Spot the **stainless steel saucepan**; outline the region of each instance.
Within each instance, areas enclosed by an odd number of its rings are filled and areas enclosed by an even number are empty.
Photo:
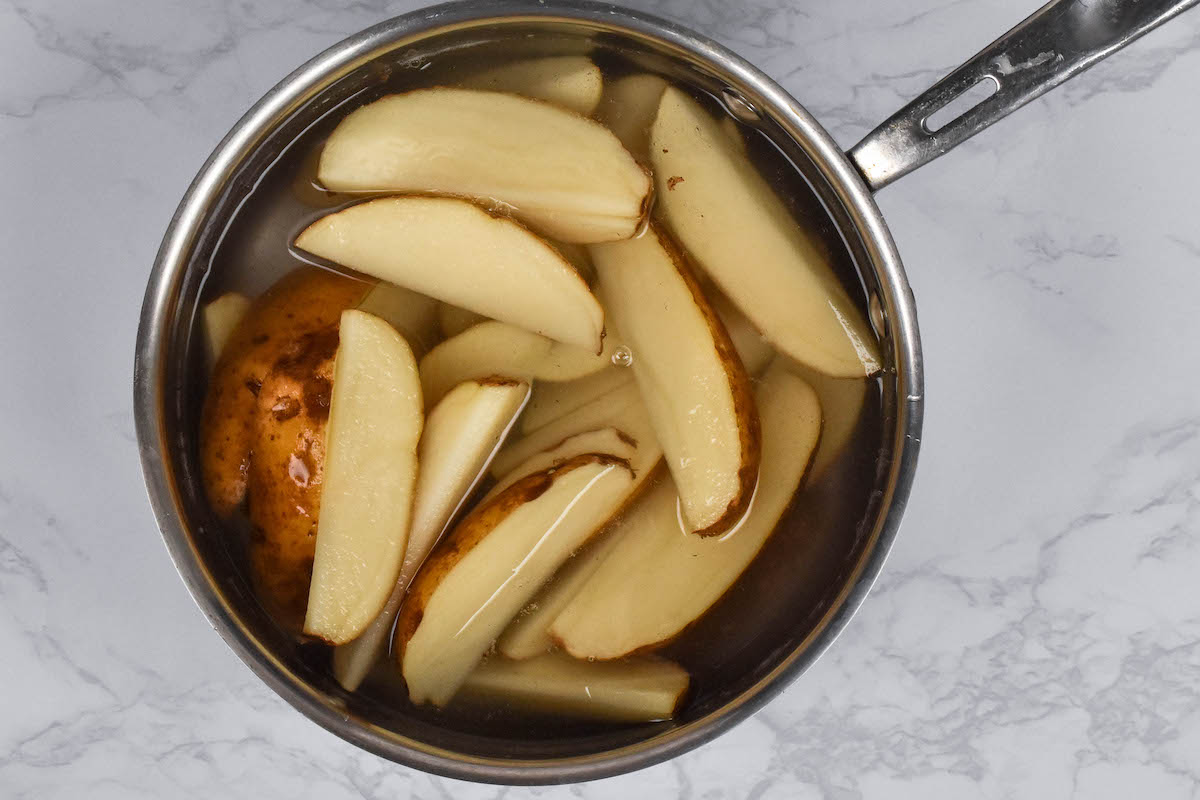
[[[695,748],[745,718],[806,669],[830,644],[866,596],[897,532],[915,471],[923,408],[922,359],[913,298],[898,253],[872,193],[942,153],[1200,0],[1053,0],[905,107],[845,154],[812,116],[766,75],[722,46],[673,23],[606,4],[552,0],[500,4],[471,0],[417,11],[374,26],[318,55],[279,83],[238,122],[201,169],[170,222],[148,282],[137,341],[134,388],[138,440],[151,502],[174,563],[201,609],[228,644],[271,688],[308,717],[350,742],[402,764],[461,779],[526,784],[587,780],[635,770]],[[196,307],[215,247],[232,214],[288,141],[359,92],[426,58],[448,58],[479,43],[530,41],[540,37],[617,47],[637,59],[679,71],[756,126],[791,161],[823,205],[859,270],[887,362],[882,381],[883,421],[871,499],[860,512],[858,544],[817,614],[797,613],[714,698],[673,723],[578,735],[570,731],[533,741],[446,728],[426,718],[358,706],[296,648],[286,646],[265,621],[229,558],[217,544],[200,491],[195,453]]]

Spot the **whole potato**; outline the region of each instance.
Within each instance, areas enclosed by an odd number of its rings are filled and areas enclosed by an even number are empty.
[[[253,531],[250,546],[251,574],[262,603],[283,627],[298,633],[303,626],[315,549],[325,453],[325,434],[332,386],[333,364],[338,344],[338,328],[329,327],[302,335],[286,344],[264,379],[257,398],[251,457],[248,472],[248,509]]]
[[[288,274],[257,299],[233,333],[214,368],[201,417],[200,432],[201,473],[206,493],[215,511],[227,517],[241,504],[246,494],[249,466],[257,423],[258,396],[271,368],[283,355],[285,350],[306,334],[336,325],[343,310],[358,304],[373,285],[322,269],[305,267]]]

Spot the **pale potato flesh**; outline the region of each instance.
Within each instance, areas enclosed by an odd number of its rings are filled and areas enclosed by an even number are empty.
[[[740,358],[748,374],[752,377],[760,375],[775,356],[775,350],[746,317],[722,294],[714,299],[713,305],[721,319]]]
[[[650,154],[657,186],[657,206],[680,241],[719,287],[779,350],[817,370],[836,377],[862,377],[878,372],[882,364],[873,333],[833,273],[829,255],[817,235],[795,220],[772,189],[711,116],[680,90],[669,87],[663,94],[651,132]]]
[[[435,340],[438,327],[438,302],[432,298],[382,280],[369,290],[357,308],[362,311],[381,318],[393,326],[405,338],[417,357],[427,352]]]
[[[607,556],[616,546],[627,527],[618,523],[602,533],[561,567],[551,580],[507,626],[497,641],[497,651],[508,659],[522,660],[545,654],[555,649],[556,644],[550,635],[550,627],[596,571]]]
[[[224,294],[204,306],[203,317],[207,360],[210,365],[215,364],[233,332],[251,306],[250,300],[240,293],[230,292]]]
[[[453,198],[391,197],[368,201],[322,217],[296,237],[296,248],[420,293],[558,341],[578,346],[595,354],[601,351],[604,326],[604,312],[579,274],[556,250],[510,219],[491,215],[468,201]]]
[[[645,157],[648,148],[649,128],[657,112],[661,97],[667,86],[666,80],[656,75],[643,73],[627,76],[609,83],[606,87],[597,116],[617,137],[628,150],[640,157]]]
[[[567,558],[588,541],[625,501],[635,478],[624,462],[604,457],[586,456],[547,471],[526,477],[468,516],[432,554],[411,585],[397,621],[395,647],[412,702],[443,706],[448,702],[503,629]]]
[[[585,116],[591,115],[600,101],[604,84],[600,70],[589,58],[582,56],[556,56],[524,60],[500,65],[466,77],[460,82],[464,88],[508,92],[551,103]]]
[[[600,453],[626,459],[636,478],[635,489],[641,486],[661,461],[663,454],[650,419],[636,386],[631,385],[612,392],[580,409],[578,413],[560,419],[504,447],[493,461],[492,474],[499,480],[497,485],[510,484],[514,475],[530,474],[538,463],[557,463],[583,453]]]
[[[466,380],[492,375],[524,380],[566,381],[592,374],[611,364],[611,347],[607,336],[605,348],[598,354],[573,345],[563,344],[500,321],[484,321],[439,344],[421,360],[420,367],[423,388],[427,401],[436,402],[452,387]]]
[[[504,654],[514,658],[528,657],[547,650],[552,644],[548,628],[598,565],[602,556],[623,535],[634,535],[617,519],[585,549],[570,560],[506,628],[498,644]],[[602,440],[613,428],[574,434],[550,449],[535,454],[512,470],[510,477],[527,474],[540,465],[555,462],[576,452],[603,452],[627,457],[636,477],[629,497],[634,499],[659,471],[657,467],[662,461],[662,450],[654,436],[653,427],[644,406],[639,402],[632,402],[609,416],[611,423],[622,426],[620,436],[606,448]],[[628,456],[618,446],[633,440],[637,444]]]
[[[686,266],[661,232],[653,224],[642,237],[591,247],[598,273],[601,296],[633,355],[632,371],[678,491],[686,520],[701,535],[717,535],[735,523],[746,512],[758,475],[761,442],[757,415],[746,372],[721,321]]]
[[[384,191],[450,194],[508,207],[516,217],[542,233],[567,242],[612,241],[632,236],[644,218],[651,190],[651,179],[612,133],[597,122],[549,104],[510,94],[466,89],[434,88],[385,97],[355,111],[342,120],[326,142],[320,161],[318,180],[330,190],[353,192]]]
[[[823,427],[820,442],[809,472],[809,480],[814,481],[822,477],[844,451],[858,426],[869,391],[874,387],[871,379],[853,378],[833,378],[794,362],[787,362],[786,366],[809,383],[817,393],[823,413]]]
[[[634,429],[639,423],[639,419],[648,419],[637,386],[631,383],[605,394],[578,408],[572,413],[561,417],[504,446],[493,461],[491,471],[493,477],[500,479],[531,457],[541,452],[555,447],[569,437],[599,428],[610,426],[626,432],[641,441]]]
[[[614,390],[631,384],[633,380],[633,371],[626,367],[613,365],[585,377],[565,382],[549,382],[536,385],[528,405],[522,415],[520,428],[523,433],[529,433],[575,411],[596,399]]]
[[[461,700],[489,705],[512,703],[528,711],[562,714],[583,718],[616,722],[648,722],[672,718],[682,701],[689,685],[689,676],[683,668],[665,659],[646,657],[610,663],[589,663],[558,654],[547,655],[522,661],[513,661],[499,657],[489,657],[470,673],[461,689]]]
[[[504,378],[486,378],[464,382],[454,388],[430,412],[418,452],[420,468],[412,512],[412,531],[399,581],[407,585],[465,499],[486,474],[487,468],[528,399],[530,390],[526,382]]]
[[[320,514],[304,632],[333,644],[342,644],[358,636],[380,612],[399,574],[406,546],[417,467],[416,451],[423,425],[423,406],[416,362],[405,340],[386,321],[354,309],[341,314],[340,339],[334,366]]]
[[[670,641],[713,606],[740,576],[776,528],[799,486],[821,432],[821,412],[816,393],[801,379],[777,364],[768,370],[757,392],[764,433],[762,476],[750,512],[737,528],[719,537],[691,537],[680,529],[674,488],[669,481],[654,486],[619,520],[618,527],[626,530],[613,549],[550,627],[550,635],[567,653],[580,658],[613,659]]]
[[[735,150],[741,153],[745,154],[747,150],[745,140],[741,129],[737,121],[730,117],[722,117],[718,123],[721,130],[727,137]]]
[[[595,276],[593,266],[585,244],[566,242],[548,239],[548,243],[576,268],[581,277],[591,285],[594,281]]]
[[[485,502],[522,478],[549,468],[577,456],[593,453],[610,455],[628,461],[634,458],[639,443],[631,436],[611,426],[584,432],[567,438],[557,445],[534,455],[508,473],[491,488],[481,502]]]
[[[516,381],[467,381],[451,390],[428,414],[418,449],[418,472],[412,507],[411,525],[402,568],[384,608],[366,631],[353,641],[335,648],[333,659],[334,674],[343,687],[352,692],[358,687],[384,652],[398,611],[410,581],[436,542],[484,474],[488,464],[529,396],[529,385]]]

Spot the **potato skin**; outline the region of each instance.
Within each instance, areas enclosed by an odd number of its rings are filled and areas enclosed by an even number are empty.
[[[257,398],[271,368],[289,345],[304,335],[337,324],[342,310],[356,305],[373,285],[322,269],[305,267],[288,274],[257,299],[233,333],[216,364],[209,384],[200,422],[200,451],[202,479],[207,497],[218,515],[226,517],[234,512],[246,496],[250,458],[257,424]]]
[[[736,416],[747,423],[741,429],[742,465],[738,472],[739,492],[729,503],[721,519],[706,528],[694,531],[695,535],[706,537],[724,533],[748,512],[759,477],[762,448],[761,424],[749,376],[725,327],[711,302],[706,297],[695,270],[677,242],[658,223],[651,223],[652,230],[673,261],[677,271],[690,291],[697,307],[701,309],[711,332],[721,361],[725,365]]]
[[[398,664],[403,665],[404,647],[415,633],[423,617],[425,607],[443,579],[467,553],[490,534],[506,517],[523,504],[536,499],[548,490],[556,478],[577,468],[592,464],[616,464],[628,467],[628,461],[606,454],[581,454],[549,468],[518,480],[487,503],[478,507],[465,517],[433,550],[412,580],[400,609],[393,636],[392,649]]]
[[[336,326],[303,335],[286,345],[266,376],[257,397],[254,434],[248,472],[248,508],[252,529],[250,556],[252,578],[261,602],[284,628],[299,634],[306,611],[317,532],[334,361],[339,340]]]

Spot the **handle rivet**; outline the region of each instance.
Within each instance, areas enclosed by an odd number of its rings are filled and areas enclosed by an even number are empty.
[[[744,123],[756,123],[761,119],[761,115],[756,108],[739,93],[735,90],[727,87],[722,91],[721,98],[722,102],[731,115],[736,119]]]

